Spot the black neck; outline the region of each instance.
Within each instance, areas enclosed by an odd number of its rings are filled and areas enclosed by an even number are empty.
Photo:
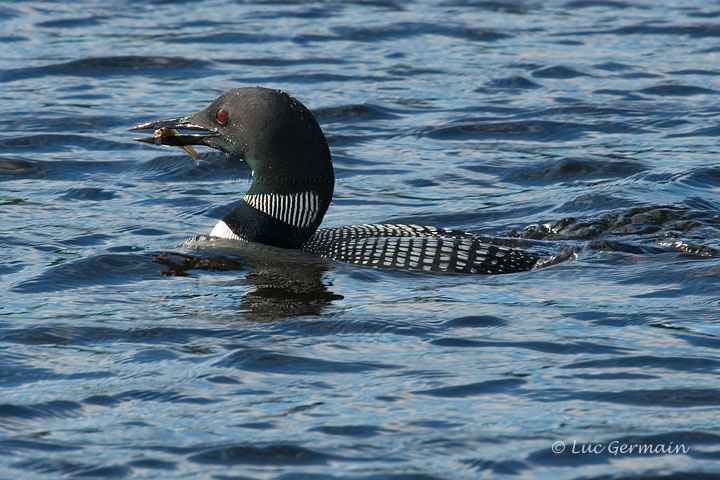
[[[233,140],[232,134],[221,136],[228,144],[218,148],[241,155],[253,169],[253,183],[241,203],[222,219],[234,233],[247,240],[287,248],[297,248],[311,237],[318,227],[331,201],[334,187],[334,175],[329,148],[322,130],[310,111],[298,101],[284,93],[263,89],[250,91],[254,96],[245,103],[239,117],[247,116],[240,125],[253,125],[236,129],[243,137]]]
[[[240,204],[222,218],[231,230],[245,240],[286,248],[297,248],[309,239],[318,228],[332,199],[333,185],[332,167],[328,176],[321,178],[296,177],[283,180],[286,184],[279,183],[273,188],[269,188],[267,180],[261,183],[256,178]]]

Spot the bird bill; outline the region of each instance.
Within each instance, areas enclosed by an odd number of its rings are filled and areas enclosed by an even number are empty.
[[[178,135],[180,134],[177,130],[170,128],[160,128],[154,131],[154,137],[162,137]],[[193,147],[189,145],[181,146],[194,160],[197,166],[200,164],[200,158],[199,156]]]

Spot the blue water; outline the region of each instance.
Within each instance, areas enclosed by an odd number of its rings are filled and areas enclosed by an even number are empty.
[[[5,2],[0,5],[0,473],[1,478],[438,479],[720,478],[720,148],[720,2],[549,1],[119,2]],[[199,111],[226,89],[257,85],[285,89],[314,111],[330,142],[338,181],[325,227],[370,222],[417,223],[527,240],[534,250],[553,254],[575,248],[578,257],[537,271],[497,276],[433,275],[370,269],[257,246],[238,248],[200,238],[238,201],[251,182],[248,166],[220,152],[202,149],[199,167],[183,151],[134,142],[133,124]]]

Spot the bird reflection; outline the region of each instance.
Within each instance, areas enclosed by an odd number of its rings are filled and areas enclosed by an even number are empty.
[[[245,245],[241,248],[223,251],[222,254],[210,253],[209,249],[198,250],[198,255],[175,252],[164,252],[155,256],[153,262],[162,265],[168,269],[159,272],[163,275],[186,276],[190,270],[229,271],[238,271],[239,280],[253,288],[242,297],[241,308],[248,315],[248,319],[255,321],[278,321],[301,315],[320,315],[324,306],[344,297],[329,290],[322,280],[323,275],[329,268],[328,261],[297,252],[255,244]]]

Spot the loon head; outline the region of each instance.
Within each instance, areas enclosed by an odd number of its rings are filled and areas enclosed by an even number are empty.
[[[258,87],[230,89],[213,101],[207,108],[191,115],[155,121],[136,126],[133,130],[156,129],[156,136],[136,139],[143,142],[181,147],[208,146],[242,158],[248,163],[253,173],[253,182],[242,202],[224,217],[223,221],[235,235],[243,239],[288,248],[296,248],[308,239],[319,226],[332,198],[334,178],[330,152],[324,134],[311,112],[299,101],[282,91]],[[158,129],[187,130],[199,133],[157,134]]]

